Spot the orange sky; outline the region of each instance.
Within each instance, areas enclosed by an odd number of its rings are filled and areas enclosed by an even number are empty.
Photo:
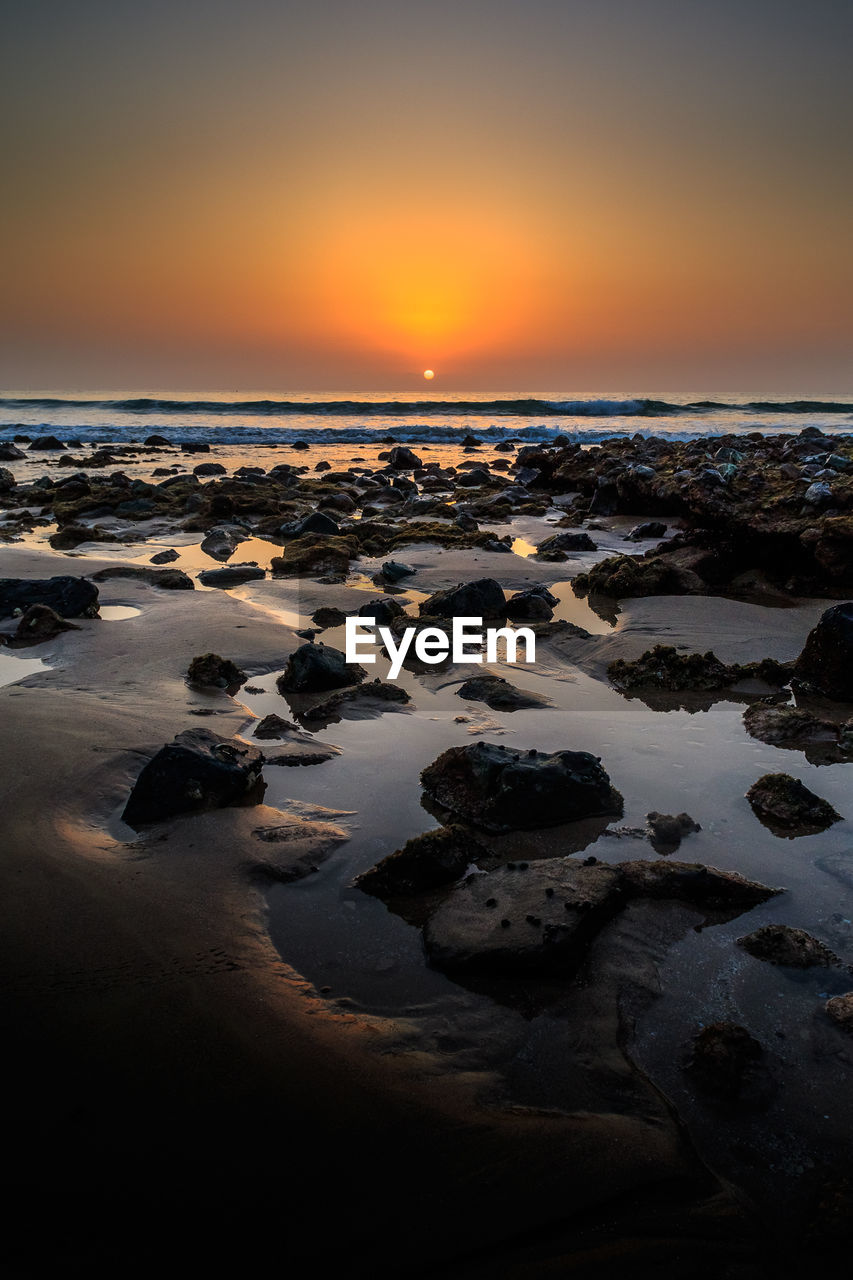
[[[119,1],[78,6],[15,5],[3,76],[7,134],[3,172],[14,175],[4,206],[2,378],[7,386],[184,386],[403,389],[428,365],[438,372],[435,389],[780,388],[842,391],[850,381],[851,297],[850,190],[842,52],[851,10],[828,0],[810,5],[586,2],[471,0],[468,5],[359,3],[230,5],[194,0],[139,8]]]

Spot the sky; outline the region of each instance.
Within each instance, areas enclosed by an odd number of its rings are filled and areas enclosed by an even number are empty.
[[[406,390],[434,368],[433,390],[846,392],[853,389],[853,100],[849,75],[853,6],[848,0],[314,0],[3,0],[0,75],[3,195],[0,205],[0,383],[6,389],[177,388],[311,390]]]

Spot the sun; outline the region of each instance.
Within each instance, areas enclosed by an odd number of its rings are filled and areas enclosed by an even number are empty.
[[[424,379],[431,380],[435,377],[435,372],[431,369],[425,369],[423,375]]]

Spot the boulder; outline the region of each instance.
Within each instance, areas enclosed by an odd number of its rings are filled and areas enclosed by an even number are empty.
[[[503,590],[495,579],[483,578],[435,592],[419,605],[420,616],[449,617],[472,617],[481,618],[492,617],[497,618],[505,616],[505,600]]]
[[[93,617],[98,615],[98,590],[88,578],[65,576],[56,576],[49,579],[0,579],[0,618],[12,617],[17,610],[25,611],[33,604],[47,605],[63,618]]]
[[[825,800],[812,793],[801,781],[783,773],[762,775],[745,794],[754,812],[770,829],[779,828],[782,833],[791,835],[813,833],[824,830],[842,819],[840,814]]]
[[[737,939],[737,945],[754,957],[774,965],[802,969],[814,967],[835,967],[841,964],[839,958],[824,944],[802,929],[780,924],[771,924],[760,928],[752,933]]]
[[[333,606],[322,606],[316,610],[312,616],[312,620],[318,628],[323,629],[333,628],[344,625],[348,615],[343,611]]]
[[[667,527],[665,523],[657,521],[644,522],[633,527],[626,536],[625,540],[636,542],[644,540],[659,540],[665,537],[667,531]]]
[[[35,438],[29,446],[30,451],[52,451],[63,450],[67,446],[54,435],[47,435]]]
[[[108,567],[97,571],[91,575],[92,579],[99,582],[114,578],[130,579],[168,590],[194,590],[194,582],[183,570],[173,569],[159,569],[136,565],[119,565]]]
[[[416,571],[413,567],[401,562],[390,560],[383,563],[381,567],[381,575],[389,582],[396,582],[405,577],[413,575]]]
[[[836,743],[839,737],[839,727],[836,723],[816,716],[810,711],[792,706],[768,705],[760,702],[751,704],[743,713],[744,725],[750,735],[770,745],[786,747],[799,744],[803,746],[824,743]]]
[[[645,816],[649,828],[651,844],[658,853],[667,854],[676,851],[685,835],[701,830],[700,826],[685,811],[675,816],[652,811]]]
[[[73,624],[65,620],[48,605],[42,604],[33,604],[28,607],[21,617],[12,642],[16,647],[43,642],[65,631],[80,629]]]
[[[395,619],[404,615],[405,611],[404,607],[392,597],[386,596],[369,601],[361,606],[358,611],[358,617],[375,619],[377,625],[386,626],[390,625]]]
[[[853,1034],[853,991],[827,999],[824,1008],[826,1012],[836,1025],[849,1034]]]
[[[358,683],[366,678],[366,672],[359,664],[347,664],[345,655],[337,649],[322,644],[304,643],[290,656],[283,673],[278,677],[277,686],[280,693],[291,692],[304,693],[348,686]]]
[[[524,690],[519,689],[505,679],[495,675],[488,674],[467,679],[456,691],[457,695],[469,700],[483,702],[492,709],[512,712],[520,709],[546,707],[554,705],[546,697]]]
[[[543,585],[534,585],[515,593],[506,601],[505,608],[507,617],[514,620],[549,621],[553,616],[553,606],[559,602],[557,597]]]
[[[0,461],[10,461],[19,460],[26,457],[26,453],[16,445],[8,442],[0,442]]]
[[[161,565],[171,563],[179,558],[179,553],[173,549],[166,549],[151,556],[149,562],[153,565]]]
[[[372,681],[334,692],[304,712],[303,717],[306,722],[313,722],[339,720],[343,709],[348,705],[355,704],[364,712],[377,711],[385,708],[381,705],[370,708],[369,704],[406,704],[410,702],[409,694],[402,688],[392,683],[384,682],[377,678]]]
[[[596,545],[586,532],[573,533],[564,532],[549,537],[537,546],[537,558],[546,561],[564,561],[570,553],[597,550]]]
[[[258,566],[250,564],[228,565],[215,569],[206,569],[201,571],[198,576],[199,580],[203,585],[222,589],[265,578],[267,572]]]
[[[396,446],[390,450],[388,462],[389,467],[396,470],[410,470],[422,467],[422,461],[412,450],[404,446]]]
[[[156,434],[149,435],[143,442],[146,447],[164,447],[169,445],[170,441],[162,435],[154,433]]]
[[[712,911],[730,911],[734,909],[749,909],[779,894],[782,890],[751,881],[736,873],[707,866],[676,861],[638,860],[620,864],[624,892],[630,897],[677,900]]]
[[[810,633],[794,667],[796,677],[818,692],[832,699],[853,702],[853,601],[836,605],[825,611],[818,623]]]
[[[597,758],[589,753],[564,750],[549,754],[535,750],[524,751],[481,742],[447,750],[421,772],[421,782],[427,794],[441,806],[488,830],[499,831],[547,827],[592,816],[621,812],[621,800]]]
[[[340,532],[338,523],[330,516],[320,511],[314,511],[308,515],[281,526],[279,530],[280,535],[285,538],[297,538],[310,533],[317,534],[336,535]]]
[[[245,540],[245,535],[240,531],[220,526],[209,530],[200,544],[201,550],[207,555],[214,559],[221,561],[228,560],[234,553],[241,541]]]
[[[472,862],[485,855],[485,851],[463,826],[449,825],[414,837],[356,880],[358,887],[375,896],[382,898],[420,893],[448,884],[460,878]]]
[[[16,481],[13,473],[6,468],[0,467],[0,492],[8,492],[16,487]]]
[[[192,658],[187,674],[189,683],[204,687],[208,686],[226,689],[237,688],[247,680],[247,675],[232,661],[211,652]]]
[[[357,555],[358,549],[354,539],[312,533],[299,536],[285,546],[282,556],[271,558],[272,573],[277,576],[343,574],[348,572],[350,559]]]
[[[149,823],[162,821],[182,813],[246,802],[251,797],[258,801],[263,790],[262,775],[263,756],[259,750],[236,739],[226,739],[206,729],[193,729],[178,734],[172,743],[165,746],[145,765],[133,788],[122,816],[123,821],[136,828]]]
[[[296,730],[297,726],[291,722],[282,718],[274,713],[270,713],[258,722],[255,727],[253,736],[259,740],[281,739],[285,734]]]

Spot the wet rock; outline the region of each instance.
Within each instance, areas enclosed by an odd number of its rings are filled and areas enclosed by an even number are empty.
[[[405,577],[413,575],[416,571],[414,568],[404,563],[391,560],[382,564],[381,571],[382,576],[389,582],[396,582]]]
[[[420,616],[443,617],[473,617],[480,618],[505,616],[505,601],[503,589],[494,579],[482,578],[434,593],[419,605]]]
[[[12,617],[17,610],[25,611],[33,604],[47,605],[63,618],[90,617],[98,616],[98,588],[87,578],[60,575],[47,579],[0,579],[0,618]]]
[[[344,625],[348,615],[342,610],[331,606],[322,606],[313,613],[312,620],[318,628],[323,629],[333,628]]]
[[[16,481],[12,472],[5,468],[0,467],[0,492],[7,492],[16,487]]]
[[[297,730],[297,726],[291,722],[275,714],[271,713],[261,719],[255,727],[253,736],[259,740],[278,739],[290,732]]]
[[[39,643],[48,640],[65,631],[80,629],[73,624],[68,622],[47,604],[33,604],[28,607],[21,617],[12,643],[16,646]]]
[[[67,446],[54,435],[47,435],[35,438],[29,446],[30,451],[48,451],[63,450]]]
[[[662,814],[653,810],[645,816],[649,828],[651,843],[657,852],[667,854],[676,851],[685,835],[701,830],[700,826],[688,814],[683,812],[677,815]]]
[[[791,666],[770,659],[748,664],[723,664],[711,650],[703,654],[681,654],[672,646],[657,645],[632,661],[618,659],[608,665],[608,676],[616,687],[624,692],[639,689],[652,689],[672,691],[694,690],[711,691],[729,687],[743,679],[758,679],[772,685],[783,685],[790,677]]]
[[[391,469],[410,470],[422,467],[422,461],[412,450],[404,446],[396,446],[390,450],[388,465]]]
[[[179,558],[179,553],[173,549],[167,549],[153,555],[148,562],[154,565],[159,565],[171,563]]]
[[[364,618],[373,618],[378,626],[388,626],[397,618],[405,615],[405,609],[394,597],[387,596],[369,601],[360,607],[358,611],[358,616]]]
[[[272,557],[271,568],[274,575],[289,576],[344,574],[348,572],[350,560],[358,554],[358,548],[354,539],[318,534],[304,534],[287,544],[281,557]]]
[[[535,585],[515,593],[506,601],[505,607],[506,615],[512,619],[538,621],[549,621],[553,616],[553,606],[559,602],[557,597],[543,585]]]
[[[145,765],[133,788],[122,816],[123,821],[136,828],[149,823],[161,821],[182,813],[259,800],[263,789],[262,774],[263,756],[259,750],[236,739],[226,739],[206,729],[193,729],[178,734],[172,743],[165,746]]]
[[[421,782],[428,795],[444,808],[489,830],[537,829],[592,816],[621,812],[621,800],[597,758],[586,752],[563,751],[547,754],[532,750],[526,752],[485,743],[478,743],[447,750],[421,772]]]
[[[659,540],[665,537],[667,530],[666,523],[655,521],[644,522],[633,527],[626,536],[625,540],[636,542],[644,540],[653,539]]]
[[[192,659],[187,674],[188,681],[193,685],[217,687],[224,689],[235,689],[246,682],[247,675],[232,661],[212,652],[208,652]]]
[[[299,647],[288,659],[284,672],[278,677],[277,687],[281,693],[292,692],[304,693],[348,686],[361,682],[366,678],[366,672],[359,664],[347,664],[344,654],[333,647],[320,644],[306,643]]]
[[[289,523],[282,525],[279,530],[281,536],[287,538],[297,538],[309,533],[331,535],[336,535],[340,532],[338,523],[330,516],[320,511],[314,511],[308,515]]]
[[[154,433],[148,436],[143,442],[146,447],[164,447],[169,445],[170,441],[162,435]]]
[[[826,611],[810,634],[794,668],[797,678],[829,698],[845,701],[853,701],[853,602],[846,602],[832,607]]]
[[[378,679],[334,693],[308,709],[303,714],[303,719],[308,722],[340,720],[342,709],[351,704],[406,704],[410,702],[410,696],[402,687],[382,681]]]
[[[536,555],[538,559],[545,561],[561,561],[567,559],[570,553],[597,550],[596,545],[586,532],[575,533],[563,532],[549,537],[537,546]]]
[[[682,563],[684,556],[676,561],[674,552],[648,559],[625,556],[614,556],[602,561],[586,573],[577,576],[574,581],[574,590],[577,595],[602,594],[616,598],[636,598],[654,595],[679,595],[705,592],[705,582],[691,567]]]
[[[210,453],[210,443],[200,442],[191,442],[185,441],[180,443],[180,448],[182,452],[191,454],[196,453]]]
[[[744,712],[743,719],[744,725],[750,735],[770,745],[779,746],[830,744],[837,742],[839,737],[839,727],[836,723],[816,716],[808,710],[791,706],[768,705],[763,703],[752,703]]]
[[[705,1027],[694,1037],[689,1055],[685,1063],[685,1069],[700,1088],[720,1098],[732,1101],[741,1099],[748,1100],[755,1094],[756,1079],[763,1064],[764,1052],[760,1043],[742,1026],[729,1022],[718,1022]]]
[[[853,991],[833,997],[826,1001],[824,1008],[826,1012],[836,1025],[849,1034],[853,1034]]]
[[[745,795],[757,817],[772,829],[777,828],[783,833],[791,835],[813,833],[824,830],[842,818],[830,804],[810,791],[801,781],[783,773],[762,775],[751,787]]]
[[[758,929],[750,934],[737,939],[737,944],[754,957],[774,965],[802,969],[814,967],[833,967],[842,964],[837,956],[821,942],[802,929],[780,924],[771,924]]]
[[[0,461],[12,461],[21,459],[26,457],[25,452],[12,443],[4,442],[0,442]]]
[[[225,527],[217,527],[210,530],[205,536],[201,543],[201,550],[207,555],[214,559],[222,561],[229,559],[233,554],[241,541],[245,540],[245,534],[240,531]]]
[[[458,887],[431,917],[424,930],[425,947],[431,965],[442,970],[500,974],[570,973],[580,965],[593,938],[624,904],[619,870],[601,865],[587,867],[564,858],[539,861],[521,875],[516,867],[505,866]]]
[[[194,590],[194,582],[184,571],[176,569],[159,569],[136,565],[116,565],[99,570],[91,575],[92,579],[99,582],[114,578],[130,579],[168,590]]]
[[[228,565],[217,569],[206,569],[201,571],[198,576],[199,580],[203,585],[222,589],[265,578],[267,572],[258,566],[250,564]]]
[[[727,912],[733,909],[747,909],[764,902],[779,894],[782,890],[751,881],[735,872],[725,871],[704,865],[677,861],[638,860],[619,864],[622,874],[624,892],[631,897],[678,900],[710,910]]]
[[[382,898],[421,893],[453,882],[464,874],[471,863],[486,855],[486,852],[463,826],[450,825],[416,836],[356,880],[358,887],[375,896]]]
[[[457,695],[469,700],[483,702],[492,709],[512,712],[521,709],[539,707],[548,707],[554,705],[545,697],[525,690],[519,689],[505,679],[495,675],[483,675],[466,680],[456,691]]]

